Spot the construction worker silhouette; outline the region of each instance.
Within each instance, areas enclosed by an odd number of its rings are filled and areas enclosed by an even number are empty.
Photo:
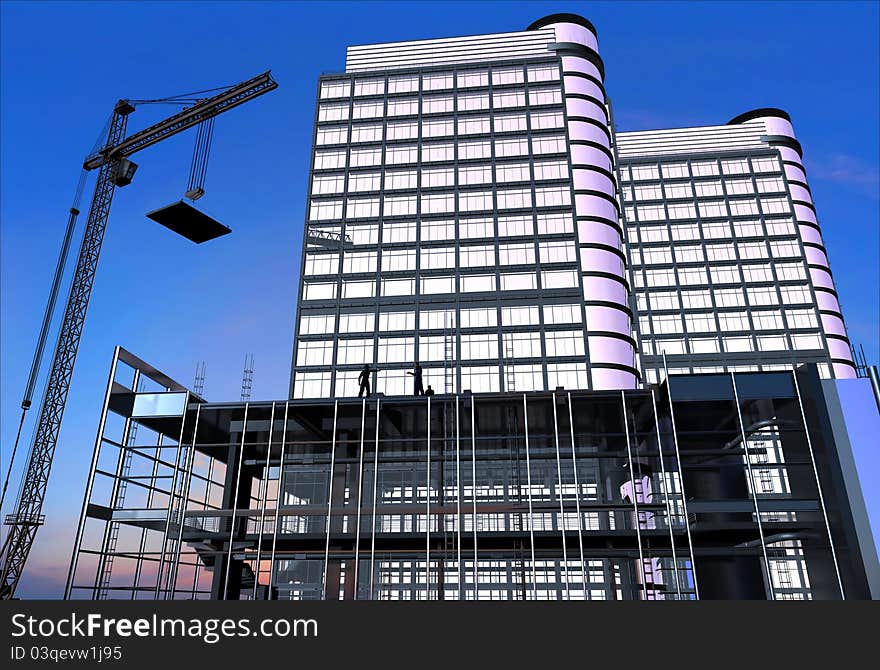
[[[424,393],[425,396],[431,396],[435,395],[435,391],[433,389],[429,383]]]
[[[414,377],[414,395],[419,396],[424,394],[422,369],[418,361],[414,361],[414,368],[412,372],[407,372],[407,374]]]
[[[360,373],[358,379],[360,386],[358,397],[360,398],[364,396],[369,397],[371,396],[370,384],[371,368],[367,363]]]

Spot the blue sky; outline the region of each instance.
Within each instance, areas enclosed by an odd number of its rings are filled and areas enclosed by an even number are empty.
[[[519,30],[543,15],[569,10],[595,23],[620,130],[719,124],[748,109],[769,106],[787,109],[803,146],[808,173],[851,337],[864,346],[871,361],[878,361],[878,178],[878,2],[684,2],[237,3],[7,2],[0,4],[0,235],[0,298],[2,302],[0,409],[4,470],[18,420],[19,403],[81,163],[119,97],[153,98],[234,83],[271,68],[281,88],[218,119],[203,208],[233,228],[233,235],[197,247],[145,218],[144,213],[183,197],[194,136],[188,133],[146,150],[134,158],[141,165],[133,185],[117,191],[66,413],[45,511],[49,521],[41,531],[20,596],[58,596],[65,577],[72,535],[79,512],[113,346],[119,343],[183,383],[191,383],[197,359],[207,362],[206,396],[211,400],[238,399],[243,356],[255,353],[254,398],[284,398],[287,392],[316,84],[319,74],[344,70],[345,45]],[[173,111],[167,106],[143,106],[130,117],[130,131],[141,128]],[[82,205],[87,210],[91,181]]]

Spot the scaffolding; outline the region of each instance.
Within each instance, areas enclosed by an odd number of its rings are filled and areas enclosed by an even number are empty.
[[[798,599],[860,597],[854,570],[835,549],[842,498],[825,469],[834,450],[815,426],[806,431],[800,392],[794,373],[761,373],[673,378],[657,388],[621,392],[557,391],[210,404],[123,349],[116,349],[66,591],[67,598],[479,600],[574,600],[740,598]],[[828,517],[825,501],[839,512]]]

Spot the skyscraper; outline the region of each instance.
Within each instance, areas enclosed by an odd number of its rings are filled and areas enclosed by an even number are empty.
[[[701,372],[789,368],[792,362],[818,362],[822,376],[855,376],[849,346],[801,160],[801,151],[786,113],[771,109],[745,113],[724,126],[615,134],[595,28],[580,16],[560,14],[540,19],[523,32],[349,47],[345,73],[320,77],[291,390],[292,398],[357,395],[357,378],[365,363],[374,367],[373,389],[390,396],[408,393],[406,369],[421,360],[427,382],[440,392],[631,388],[656,379],[663,353],[674,370]]]

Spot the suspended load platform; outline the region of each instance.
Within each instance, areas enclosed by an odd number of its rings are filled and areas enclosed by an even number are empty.
[[[204,213],[198,210],[185,201],[181,200],[170,205],[148,212],[146,216],[169,229],[198,244],[229,234],[231,229]]]

